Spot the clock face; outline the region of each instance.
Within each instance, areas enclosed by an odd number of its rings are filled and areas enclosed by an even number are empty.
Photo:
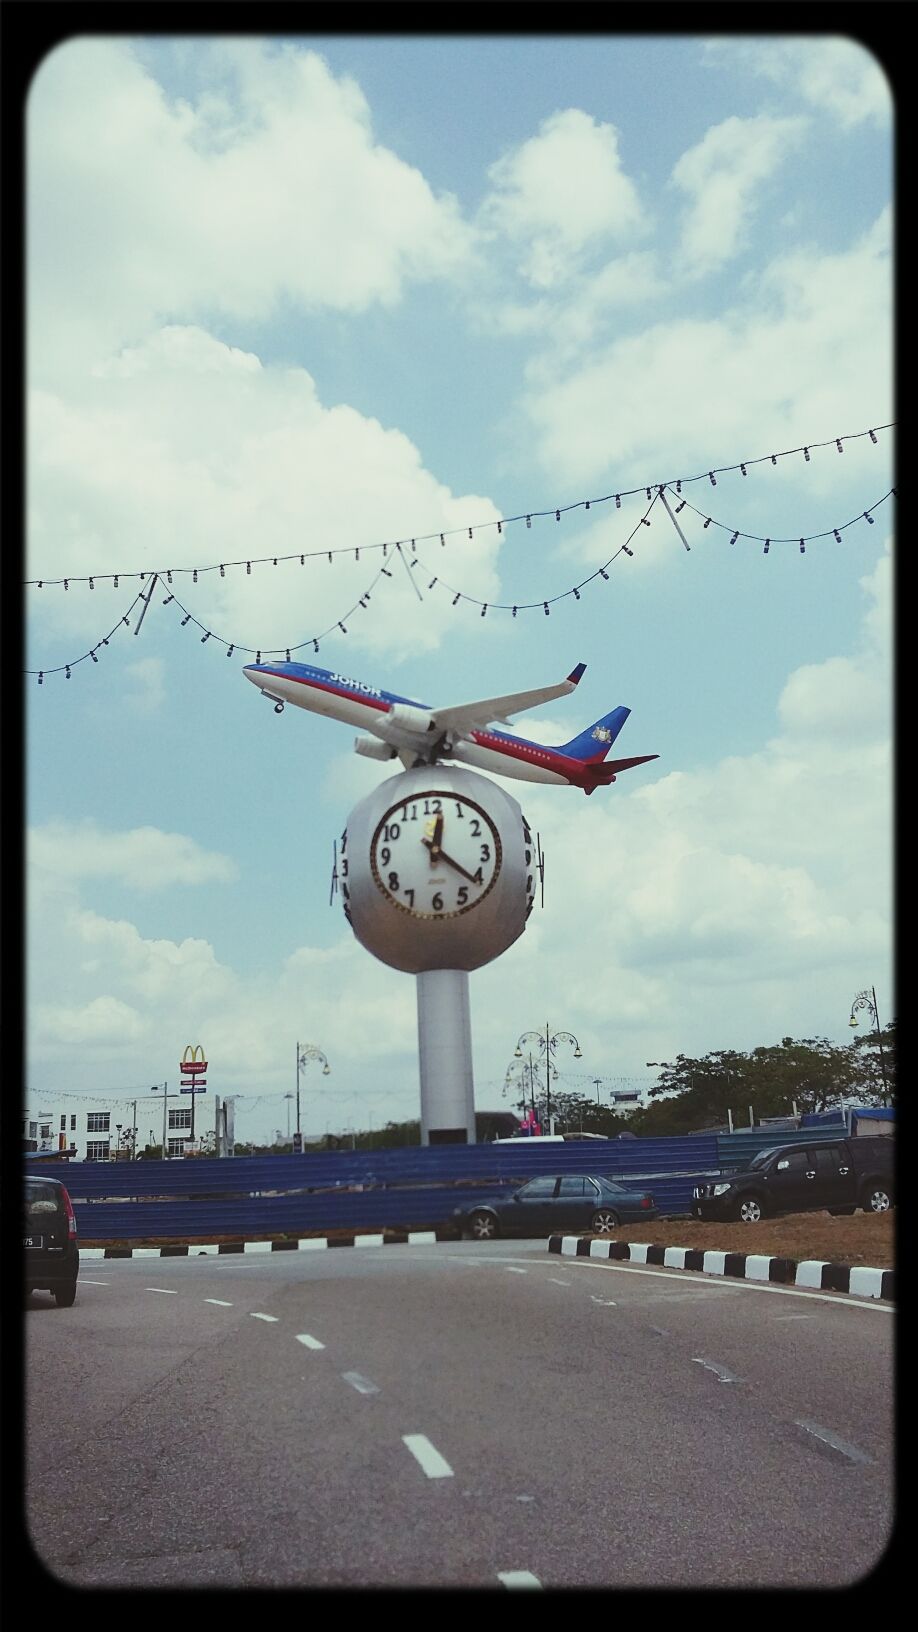
[[[497,880],[502,860],[501,840],[491,819],[479,804],[452,791],[426,791],[392,806],[379,821],[371,840],[370,861],[374,880],[385,897],[398,908],[419,918],[452,918],[470,910],[486,896]]]

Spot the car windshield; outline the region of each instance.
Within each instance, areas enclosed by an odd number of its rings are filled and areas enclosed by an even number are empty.
[[[624,1188],[614,1181],[606,1177],[602,1177],[600,1181],[604,1189],[618,1193],[624,1193]]]
[[[757,1169],[762,1167],[768,1159],[770,1159],[775,1153],[775,1147],[771,1147],[757,1153],[749,1165],[751,1169]]]

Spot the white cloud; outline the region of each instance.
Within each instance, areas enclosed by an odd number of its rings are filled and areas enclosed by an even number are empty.
[[[550,288],[565,282],[578,267],[582,253],[606,239],[627,237],[643,229],[646,219],[635,187],[623,169],[618,147],[619,133],[613,125],[596,121],[580,109],[570,108],[553,114],[541,123],[539,133],[500,158],[488,172],[494,187],[482,205],[481,219],[486,228],[520,246],[522,274],[537,288]]]
[[[297,46],[244,41],[195,41],[196,52],[223,76],[220,93],[203,95],[196,103],[171,103],[128,40],[77,38],[62,43],[41,65],[31,87],[28,109],[29,273],[30,366],[34,379],[80,371],[178,313],[190,318],[220,312],[240,318],[265,319],[287,298],[309,307],[354,312],[399,300],[408,281],[451,276],[469,257],[473,238],[451,196],[436,197],[420,173],[374,140],[368,106],[353,80],[336,80],[319,53]]]
[[[36,1031],[42,1035],[47,1045],[87,1049],[104,1058],[111,1048],[137,1047],[151,1030],[150,1020],[139,1013],[136,1008],[109,995],[100,995],[79,1006],[37,1004],[32,1019]]]
[[[730,117],[707,131],[702,141],[682,155],[673,169],[672,183],[687,195],[689,203],[677,252],[678,261],[694,276],[718,269],[741,250],[744,231],[757,205],[761,203],[763,184],[801,141],[808,124],[803,118],[773,118],[763,115],[749,119]]]
[[[766,453],[768,439],[779,449],[856,427],[889,420],[892,346],[888,211],[850,249],[831,255],[800,249],[775,259],[745,287],[745,298],[716,319],[677,317],[612,342],[559,380],[551,352],[531,364],[526,404],[537,434],[542,462],[559,480],[582,483],[605,475],[614,464],[624,488],[628,472],[649,481],[673,474],[673,448],[684,466],[698,468],[713,447],[735,457]],[[840,473],[812,463],[809,474],[814,486],[826,479],[831,490]],[[856,460],[869,461],[870,448],[849,445],[847,475]]]
[[[39,875],[59,880],[111,879],[140,891],[160,890],[176,885],[232,882],[238,876],[235,862],[228,857],[204,850],[192,839],[180,833],[168,833],[149,827],[120,832],[102,828],[94,821],[89,819],[79,822],[55,820],[30,829],[27,842],[30,867]]]
[[[381,653],[403,649],[405,609],[416,600],[403,565],[393,551],[387,559],[366,547],[399,538],[413,524],[419,536],[497,520],[499,512],[484,495],[455,495],[424,468],[418,449],[405,435],[345,406],[323,407],[311,376],[302,368],[264,368],[254,355],[224,345],[200,329],[170,325],[83,382],[31,393],[29,441],[30,577],[96,574],[212,565],[195,586],[190,573],[175,578],[170,591],[216,637],[256,649],[292,648],[331,629],[355,607],[363,646]],[[99,639],[99,596],[76,584],[66,596],[54,590],[41,601],[43,646],[29,667],[50,667],[51,634],[89,641]],[[482,599],[497,600],[496,556],[500,538],[495,527],[462,542],[462,573]],[[426,615],[413,636],[417,649],[434,649],[450,616],[450,602],[442,593],[427,600]],[[281,566],[228,567],[221,577],[216,565],[274,556],[296,558]],[[158,595],[145,623],[175,616]],[[329,566],[326,550],[361,550]],[[370,616],[357,605],[375,579]],[[142,587],[122,580],[123,600]],[[295,552],[318,555],[301,568]]]
[[[860,43],[844,37],[803,38],[779,40],[759,39],[747,43],[726,39],[706,42],[705,48],[710,60],[733,71],[737,62],[800,97],[810,107],[835,119],[844,129],[853,129],[865,122],[882,128],[890,121],[892,105],[889,83],[879,62]]]

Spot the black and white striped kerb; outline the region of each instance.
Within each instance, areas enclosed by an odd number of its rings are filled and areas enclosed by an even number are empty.
[[[291,1251],[343,1247],[365,1247],[401,1244],[431,1244],[441,1239],[453,1239],[431,1231],[392,1231],[385,1234],[370,1233],[330,1237],[311,1237],[279,1241],[266,1240],[215,1243],[195,1242],[176,1243],[165,1246],[124,1248],[96,1246],[80,1248],[80,1259],[122,1259],[136,1257],[166,1257]]]
[[[628,1243],[598,1238],[552,1235],[548,1243],[548,1251],[564,1255],[619,1260],[782,1284],[891,1300],[894,1296],[894,1271],[864,1266],[852,1266],[816,1260],[798,1262],[785,1257],[671,1247],[649,1244]]]

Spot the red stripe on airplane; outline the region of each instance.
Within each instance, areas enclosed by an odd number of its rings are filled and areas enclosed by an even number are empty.
[[[337,696],[342,696],[378,710],[388,712],[393,705],[388,702],[374,699],[363,693],[350,690],[342,686],[336,686],[294,675],[262,670],[258,672],[269,674],[276,679],[290,681]]]

